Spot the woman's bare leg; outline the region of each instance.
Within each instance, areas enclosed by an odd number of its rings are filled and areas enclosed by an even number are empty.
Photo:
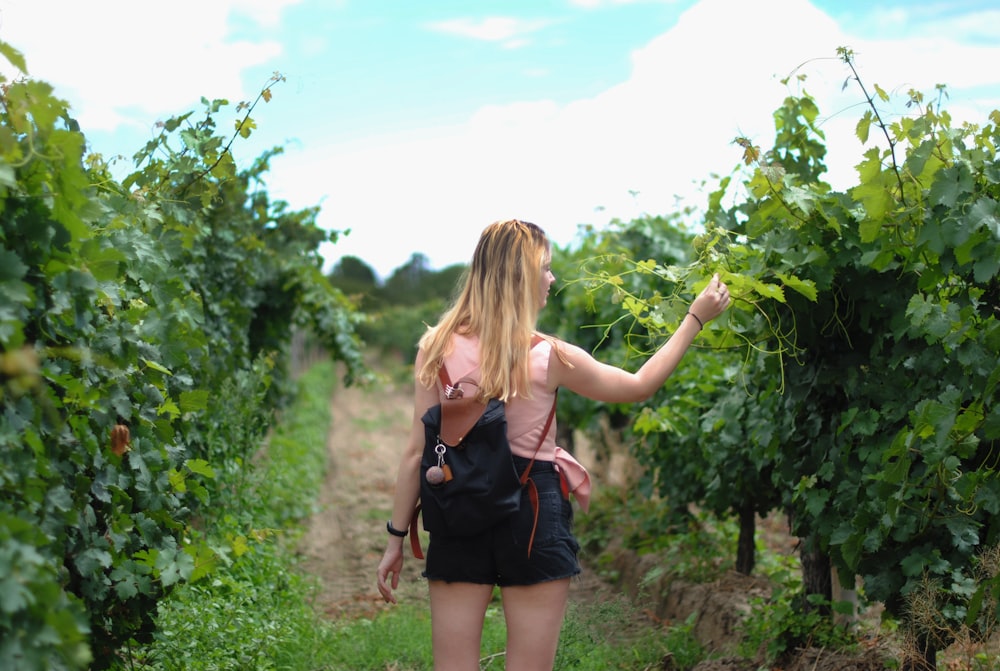
[[[432,579],[429,583],[429,591],[432,622],[432,640],[435,671],[479,671],[482,632],[484,623],[485,613],[492,596],[493,585],[466,583],[450,583]]]
[[[560,633],[568,601],[570,579],[566,578],[527,586],[516,586],[506,587],[501,590],[507,630],[506,671],[552,671]]]

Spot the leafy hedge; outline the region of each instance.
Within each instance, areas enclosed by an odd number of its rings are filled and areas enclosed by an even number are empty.
[[[849,587],[860,576],[866,597],[880,602],[912,632],[927,665],[964,628],[981,637],[993,631],[1000,594],[1000,574],[985,569],[1000,540],[1000,482],[997,456],[1000,445],[1000,163],[1000,110],[978,124],[956,126],[942,105],[918,91],[907,91],[905,102],[910,114],[889,119],[884,110],[891,97],[876,85],[871,93],[854,70],[854,54],[846,47],[838,52],[866,107],[855,129],[866,148],[857,165],[857,184],[839,192],[823,181],[826,151],[819,108],[807,92],[792,93],[775,113],[775,140],[770,150],[738,137],[747,170],[724,179],[709,200],[702,233],[693,240],[691,262],[674,264],[670,247],[627,248],[617,266],[602,267],[587,282],[608,290],[626,311],[614,319],[658,335],[677,322],[687,299],[675,300],[679,284],[696,290],[717,271],[733,290],[734,308],[699,337],[698,344],[718,349],[719,358],[691,357],[695,374],[677,378],[643,410],[634,427],[646,436],[640,454],[662,493],[678,508],[692,502],[717,512],[735,511],[752,526],[754,513],[786,510],[802,543],[807,592],[821,588],[811,578],[829,579],[832,564]],[[737,198],[725,198],[733,187],[743,187]]]
[[[240,171],[230,146],[255,126],[251,114],[259,102],[270,100],[273,80],[253,103],[240,103],[229,139],[215,125],[228,102],[204,100],[204,115],[184,114],[160,124],[160,133],[135,155],[136,172],[118,183],[99,154],[93,154],[67,107],[46,83],[25,77],[4,84],[0,101],[0,668],[30,669],[108,668],[126,642],[150,640],[157,602],[179,582],[197,580],[210,571],[221,549],[207,546],[194,532],[200,511],[221,499],[232,479],[214,477],[217,469],[243,469],[281,400],[287,374],[283,362],[294,329],[307,329],[330,355],[347,363],[347,381],[365,374],[354,329],[357,317],[352,305],[322,277],[318,246],[335,237],[315,226],[316,209],[291,212],[285,203],[270,201],[262,183],[272,151]],[[236,412],[224,403],[241,375],[254,383],[259,406]],[[0,51],[20,72],[28,72],[22,54],[1,43]]]
[[[232,491],[218,498],[219,504],[203,510],[202,528],[207,542],[219,548],[217,567],[209,579],[180,585],[160,604],[152,644],[131,647],[123,668],[143,668],[152,671],[179,671],[192,668],[221,670],[318,669],[331,668],[329,660],[337,646],[337,634],[333,624],[318,614],[314,603],[319,584],[296,569],[301,557],[296,546],[305,520],[316,511],[316,500],[324,480],[328,461],[327,438],[331,417],[330,397],[338,382],[334,363],[322,360],[295,379],[295,394],[281,411],[266,438],[266,449],[254,459],[253,469],[216,474],[232,484]],[[245,376],[247,383],[235,386],[231,399],[252,407],[254,399],[239,395],[252,390],[253,374]]]

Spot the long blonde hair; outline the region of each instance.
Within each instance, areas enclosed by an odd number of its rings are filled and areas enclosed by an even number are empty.
[[[480,399],[495,398],[506,401],[516,396],[531,397],[529,353],[541,304],[540,289],[543,260],[550,250],[550,244],[543,230],[535,224],[518,220],[492,222],[482,233],[470,265],[463,277],[462,288],[451,308],[443,314],[437,325],[429,329],[420,340],[419,346],[424,352],[423,362],[416,379],[429,388],[435,383],[439,369],[450,350],[453,333],[479,336],[481,375],[479,393]]]

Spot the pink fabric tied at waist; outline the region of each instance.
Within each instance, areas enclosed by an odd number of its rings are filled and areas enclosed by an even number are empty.
[[[563,448],[555,446],[554,462],[557,468],[566,481],[569,489],[583,510],[588,511],[591,492],[591,480],[588,472],[585,467]]]

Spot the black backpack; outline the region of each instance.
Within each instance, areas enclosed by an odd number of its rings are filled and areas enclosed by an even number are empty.
[[[477,535],[516,512],[520,505],[521,483],[515,468],[506,432],[507,426],[504,403],[494,398],[484,404],[472,398],[454,397],[430,408],[422,418],[425,428],[425,445],[421,461],[420,495],[424,530],[445,537],[465,537]],[[446,389],[462,389],[448,385]],[[460,379],[459,385],[469,381]]]

